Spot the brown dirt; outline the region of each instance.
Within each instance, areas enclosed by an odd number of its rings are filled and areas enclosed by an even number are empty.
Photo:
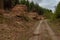
[[[50,20],[49,24],[55,33],[59,40],[60,38],[60,19],[55,19],[57,20],[51,21]]]
[[[40,22],[33,33],[34,35],[28,40],[58,40],[57,36],[55,34],[51,28],[50,27],[46,20],[44,20],[40,21]]]
[[[12,11],[5,11],[5,10],[2,10],[0,11],[1,13],[0,13],[0,40],[27,40],[32,35],[33,29],[32,28],[36,27],[34,26],[37,21],[32,18],[29,18],[27,15],[28,12],[26,11],[26,8],[25,8],[26,6],[23,5],[18,5],[13,8]],[[1,11],[2,11],[2,12]]]

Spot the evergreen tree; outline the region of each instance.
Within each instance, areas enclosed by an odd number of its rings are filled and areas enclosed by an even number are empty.
[[[56,18],[60,18],[60,2],[59,2],[56,8],[55,14]]]
[[[21,4],[25,4],[26,0],[21,0],[20,4],[21,2]]]
[[[19,4],[19,0],[15,0],[15,4]]]
[[[43,14],[44,11],[42,7],[41,8],[38,4],[34,4],[33,0],[32,2],[29,2],[29,0],[20,0],[20,4],[23,4],[27,6],[28,11],[32,11],[36,12],[40,15]]]
[[[42,7],[41,7],[37,4],[36,3],[34,7],[36,12],[38,12],[39,15],[43,15],[44,11]]]
[[[49,19],[51,19],[53,14],[51,10],[47,9],[44,9],[44,16]]]
[[[32,1],[29,5],[29,10],[31,10],[31,12],[34,8],[34,2]]]

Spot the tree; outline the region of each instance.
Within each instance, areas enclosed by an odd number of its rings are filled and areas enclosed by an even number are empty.
[[[16,6],[14,5],[19,4],[19,0],[11,0],[13,6]]]
[[[43,9],[45,9],[41,7],[37,4],[36,3],[34,7],[35,10],[39,15],[43,15],[44,11]]]
[[[19,0],[15,0],[15,4],[19,4]]]
[[[10,0],[4,0],[4,9],[7,10],[8,8],[8,10],[12,8],[12,1]]]
[[[20,4],[25,4],[26,2],[26,0],[20,0]]]
[[[44,16],[49,19],[51,19],[53,14],[51,10],[47,9],[44,9]]]
[[[60,2],[59,2],[56,8],[55,14],[56,18],[60,18]]]
[[[29,2],[29,10],[31,10],[31,12],[34,8],[34,4],[33,0],[30,4]]]
[[[0,9],[3,9],[3,4],[4,6],[3,1],[5,0],[0,0]]]
[[[32,11],[36,12],[40,15],[42,15],[44,12],[43,8],[38,5],[39,4],[34,4],[33,0],[32,2],[29,2],[29,0],[20,0],[20,4],[26,5],[28,10],[28,11]]]

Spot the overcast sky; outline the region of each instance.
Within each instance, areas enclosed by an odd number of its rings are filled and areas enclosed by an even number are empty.
[[[56,4],[57,5],[60,0],[33,0],[36,4],[37,3],[41,6],[45,8],[46,8],[50,9],[54,11],[55,9]],[[31,1],[33,1],[31,0],[29,0]]]

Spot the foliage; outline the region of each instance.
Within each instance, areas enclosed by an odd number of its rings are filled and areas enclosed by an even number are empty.
[[[28,7],[29,11],[34,9],[34,2],[32,0],[32,2],[28,4]]]
[[[55,15],[56,18],[60,18],[60,2],[59,2],[56,8],[55,14],[56,16]]]
[[[4,8],[5,10],[9,10],[17,4],[19,4],[19,0],[4,0]]]
[[[36,12],[38,12],[39,15],[43,15],[44,11],[43,9],[45,9],[41,7],[37,4],[35,4],[35,8]]]
[[[31,2],[30,2],[27,0],[20,0],[20,4],[26,5],[28,8],[27,7],[28,11],[34,11],[38,13],[39,15],[43,14],[43,8],[39,6],[39,5],[34,3],[33,1]]]
[[[15,0],[15,5],[18,4],[19,4],[19,0]]]
[[[38,15],[43,15],[46,16],[47,18],[51,18],[52,17],[52,11],[47,9],[40,7],[39,5],[34,3],[33,1],[31,2],[28,1],[28,0],[14,0],[12,1],[12,5],[15,6],[16,4],[22,4],[27,6],[28,12],[33,11],[33,12],[37,12],[38,13]],[[57,8],[56,13],[58,12],[58,14],[55,15],[59,15],[59,11],[57,11],[57,10],[59,10],[60,7],[59,8]],[[58,6],[57,6],[58,7]]]
[[[17,4],[19,4],[19,0],[12,0],[12,5],[15,6]]]
[[[44,16],[46,16],[46,18],[51,19],[53,15],[52,11],[47,9],[44,9]]]

